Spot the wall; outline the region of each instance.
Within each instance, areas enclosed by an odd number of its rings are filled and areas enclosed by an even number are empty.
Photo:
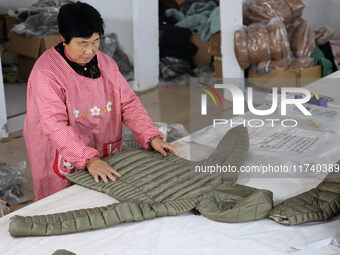
[[[81,0],[95,7],[101,14],[104,20],[105,24],[105,33],[110,33],[115,32],[118,36],[119,42],[122,50],[128,55],[130,60],[133,61],[133,17],[132,13],[133,7],[132,0]],[[0,12],[6,12],[10,9],[15,9],[23,7],[27,7],[34,3],[35,3],[39,0],[0,0]]]
[[[0,12],[6,12],[10,9],[17,9],[23,7],[27,7],[36,2],[38,1],[36,0],[0,0]]]
[[[133,0],[82,0],[91,5],[97,9],[101,14],[104,20],[105,24],[105,33],[116,33],[118,36],[119,44],[122,50],[128,55],[129,59],[133,62]]]
[[[324,25],[328,25],[334,29],[335,29],[334,39],[340,39],[340,21],[339,17],[340,9],[340,0],[304,0],[305,6],[303,16],[308,22],[314,26],[314,28],[318,28]]]
[[[8,137],[7,126],[7,117],[5,99],[4,88],[2,72],[2,68],[0,64],[0,140],[7,137]],[[0,57],[0,62],[1,64],[1,55]]]

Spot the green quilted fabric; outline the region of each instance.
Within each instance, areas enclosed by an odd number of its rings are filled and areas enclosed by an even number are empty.
[[[51,255],[76,255],[76,254],[67,250],[63,249],[60,249],[56,251]]]
[[[294,225],[308,222],[319,221],[324,221],[328,220],[340,212],[340,178],[337,178],[328,176],[326,179],[315,188],[294,197],[288,199],[274,207],[269,216],[272,219],[279,223],[286,225]],[[336,164],[340,165],[340,161]]]
[[[241,166],[248,152],[249,142],[247,129],[240,126],[229,131],[221,141],[215,151],[208,159],[198,162],[192,162],[171,154],[165,157],[154,151],[139,150],[116,155],[106,158],[107,162],[123,176],[116,181],[107,183],[102,182],[96,183],[88,171],[82,171],[66,176],[69,180],[80,185],[105,193],[121,202],[97,208],[78,210],[50,215],[44,215],[29,217],[15,216],[11,218],[9,231],[12,236],[36,236],[65,234],[103,228],[124,222],[141,221],[158,217],[179,215],[194,209],[198,210],[202,215],[212,220],[223,222],[242,222],[260,219],[267,217],[272,207],[272,192],[265,190],[260,190],[240,185],[234,183],[235,179],[227,178],[223,175],[213,177],[193,175],[189,167],[197,164],[202,165],[216,164]]]

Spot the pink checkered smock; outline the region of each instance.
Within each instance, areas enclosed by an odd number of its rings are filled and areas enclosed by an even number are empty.
[[[28,80],[27,95],[27,112],[24,127],[24,134],[34,185],[35,200],[38,200],[65,188],[72,184],[65,178],[65,174],[84,169],[88,160],[95,156],[105,157],[122,150],[122,121],[133,131],[136,141],[145,149],[149,149],[149,143],[152,138],[162,136],[149,117],[141,102],[120,73],[116,64],[112,58],[99,51],[97,55],[98,64],[101,74],[99,78],[93,79],[80,75],[73,70],[66,61],[55,49],[51,48],[44,53],[36,62]]]

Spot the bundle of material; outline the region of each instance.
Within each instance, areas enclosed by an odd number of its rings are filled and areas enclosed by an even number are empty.
[[[290,40],[290,44],[293,52],[296,57],[304,57],[311,56],[314,48],[315,46],[315,34],[313,29],[312,26],[302,19],[300,19],[300,20],[293,24],[288,28],[288,33]]]
[[[165,11],[165,16],[169,18],[173,18],[177,20],[176,25],[178,27],[190,29],[192,33],[197,34],[201,34],[201,40],[205,41],[209,40],[212,35],[220,31],[221,24],[220,23],[220,10],[217,4],[213,0],[205,3],[201,2],[197,2],[193,3],[185,14],[175,9],[169,9]]]
[[[281,18],[284,23],[287,24],[291,22],[295,19],[302,16],[302,13],[305,5],[302,0],[288,0],[284,1],[280,0],[248,0],[245,5],[243,9],[244,24],[248,25],[255,22],[261,22],[268,21],[272,18],[277,16]]]
[[[315,31],[315,40],[317,45],[323,45],[330,41],[334,34],[334,29],[331,28],[327,26],[323,26],[316,30]]]
[[[57,13],[50,13],[46,12],[46,13],[37,14],[29,17],[23,22],[13,27],[11,31],[13,31],[18,34],[29,36],[44,37],[45,35],[52,34],[57,34],[58,32],[58,26]]]
[[[190,30],[191,29],[183,28],[173,25],[177,22],[171,19],[164,16],[160,18],[159,29],[160,34],[159,38],[160,58],[161,59],[165,57],[172,57],[184,60],[189,63],[192,68],[194,66],[193,61],[193,57],[196,53],[198,48],[190,40],[192,33]]]
[[[258,62],[272,60],[279,60],[289,56],[290,50],[287,32],[283,23],[278,16],[270,20],[267,25],[263,23],[255,23],[241,29],[237,30],[234,34],[234,47],[236,56],[239,63],[242,69],[248,68],[250,64],[257,64]]]

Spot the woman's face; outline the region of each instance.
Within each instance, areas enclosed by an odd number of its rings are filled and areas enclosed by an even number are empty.
[[[68,56],[75,62],[79,64],[85,64],[89,62],[96,54],[99,48],[100,44],[100,38],[99,33],[93,33],[91,37],[87,38],[77,37],[72,38],[68,45],[66,43],[65,48]]]

